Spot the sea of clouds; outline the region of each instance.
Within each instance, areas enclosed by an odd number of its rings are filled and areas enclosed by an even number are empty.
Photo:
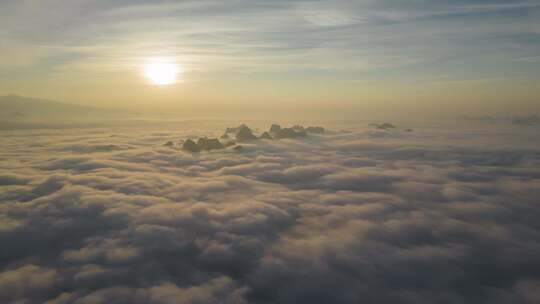
[[[302,139],[264,140],[244,144],[242,153],[229,149],[192,154],[181,150],[179,144],[172,148],[163,146],[168,140],[177,143],[188,136],[220,136],[225,125],[192,122],[174,126],[23,130],[0,131],[0,303],[508,303],[540,303],[540,131],[531,127],[418,127],[412,132],[375,130],[366,125],[324,125],[330,131]]]

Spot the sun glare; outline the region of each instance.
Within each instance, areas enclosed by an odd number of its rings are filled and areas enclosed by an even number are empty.
[[[150,80],[153,85],[157,85],[161,86],[173,84],[177,81],[178,69],[177,65],[174,64],[165,60],[152,60],[147,63],[145,69],[145,73],[146,77]]]

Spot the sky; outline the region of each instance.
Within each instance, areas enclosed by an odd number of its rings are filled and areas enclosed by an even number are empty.
[[[540,111],[540,90],[537,85],[540,79],[540,1],[464,0],[420,0],[304,1],[258,0],[204,1],[2,0],[0,7],[0,95],[17,94],[104,107],[239,108],[328,109],[389,112],[396,109],[410,113],[422,112],[475,113],[527,113]],[[166,58],[180,70],[178,82],[167,86],[152,85],[144,75],[145,64],[153,58]]]

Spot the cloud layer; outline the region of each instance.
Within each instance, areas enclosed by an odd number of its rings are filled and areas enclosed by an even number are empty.
[[[190,135],[219,134],[221,128],[203,130],[185,126],[178,131],[138,129],[57,131],[45,130],[4,132],[1,140],[0,167],[0,303],[404,303],[536,303],[540,296],[540,212],[537,205],[540,194],[540,149],[522,134],[492,129],[451,130],[438,128],[419,128],[413,132],[381,131],[366,127],[333,128],[333,132],[299,140],[261,141],[245,144],[243,153],[223,150],[193,154],[161,145]]]

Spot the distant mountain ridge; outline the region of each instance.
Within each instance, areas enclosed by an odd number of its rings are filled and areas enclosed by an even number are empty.
[[[0,96],[0,119],[5,120],[25,120],[48,119],[76,120],[79,118],[93,117],[107,115],[110,111],[103,109],[93,107],[60,102],[44,99],[27,97],[11,94],[13,95]]]

